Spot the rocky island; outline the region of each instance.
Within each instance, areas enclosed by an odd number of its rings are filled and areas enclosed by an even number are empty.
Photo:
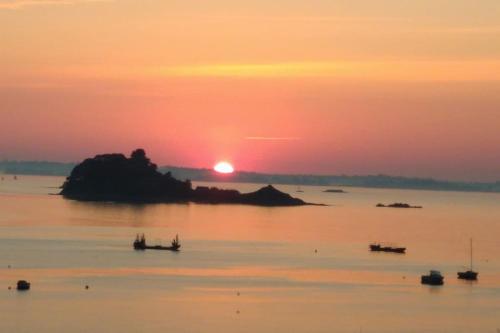
[[[163,174],[157,170],[157,165],[151,162],[143,149],[136,149],[128,158],[122,154],[108,154],[98,155],[93,158],[89,158],[74,167],[70,175],[63,184],[60,194],[69,199],[85,201],[106,201],[136,203],[171,203],[188,202],[218,204],[222,203],[235,204],[244,204],[264,206],[297,206],[309,204],[302,200],[280,191],[270,185],[250,193],[240,193],[239,191],[200,186],[193,189],[190,180],[181,181],[173,177],[170,172]]]
[[[396,208],[422,208],[422,206],[413,206],[409,204],[405,203],[395,203],[386,205],[381,203],[379,203],[375,206],[377,207],[381,207]]]
[[[342,189],[328,189],[323,191],[325,193],[348,193]]]

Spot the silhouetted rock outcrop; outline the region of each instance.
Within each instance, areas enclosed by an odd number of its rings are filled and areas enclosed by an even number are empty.
[[[342,189],[326,189],[328,190],[324,190],[323,192],[328,193],[348,193]]]
[[[375,206],[378,207],[395,208],[422,208],[422,206],[413,206],[409,204],[405,203],[395,203],[387,205],[381,204],[383,203],[379,203]]]
[[[159,202],[171,202],[188,200],[191,195],[191,183],[187,181],[180,181],[172,177],[170,173],[162,174],[157,171],[157,166],[146,157],[144,150],[138,149],[133,152],[129,159],[122,154],[111,154],[99,155],[85,160],[74,168],[62,188],[61,194],[68,198],[80,200],[102,201]]]
[[[301,199],[295,198],[286,193],[280,191],[270,185],[269,185],[254,192],[243,194],[241,196],[242,203],[258,205],[275,206],[291,206],[305,204]]]
[[[157,171],[157,166],[148,159],[143,149],[136,149],[129,158],[121,154],[109,154],[99,155],[85,160],[74,168],[62,187],[61,194],[66,198],[87,201],[105,201],[145,203],[152,202],[192,202],[216,204],[221,203],[247,204],[269,206],[293,206],[306,204],[305,202],[280,191],[269,185],[255,192],[243,194],[235,190],[225,190],[212,187],[198,187],[193,190],[190,180],[182,181],[173,178],[170,172],[163,174]]]

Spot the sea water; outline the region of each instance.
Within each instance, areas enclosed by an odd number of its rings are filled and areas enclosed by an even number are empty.
[[[263,207],[236,205],[183,204],[161,204],[139,205],[79,202],[52,195],[64,181],[63,177],[7,176],[0,183],[0,332],[60,333],[75,332],[232,332],[497,332],[500,326],[500,194],[352,188],[344,187],[345,193],[325,193],[326,187],[302,186],[298,193],[296,186],[276,185],[279,189],[310,202],[323,203],[329,206]],[[145,233],[148,243],[167,245],[178,233],[182,246],[180,252],[160,251],[133,251],[132,243],[137,233]],[[479,281],[471,282],[456,279],[456,272],[470,264],[469,238],[473,240],[474,269],[479,271]],[[408,247],[406,255],[370,252],[368,246],[372,241]],[[433,287],[420,285],[420,276],[432,269],[440,270],[445,277],[445,286]],[[406,202],[424,207],[420,209],[376,208],[378,203]],[[262,184],[202,184],[248,191],[257,190]],[[15,283],[20,279],[31,281],[31,291],[16,292]]]

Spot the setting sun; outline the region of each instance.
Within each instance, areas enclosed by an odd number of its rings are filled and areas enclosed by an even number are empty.
[[[227,174],[235,172],[234,171],[234,167],[229,163],[224,161],[220,161],[222,162],[218,162],[214,167],[214,170],[219,173]]]

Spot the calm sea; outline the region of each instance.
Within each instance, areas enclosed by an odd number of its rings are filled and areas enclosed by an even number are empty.
[[[345,188],[348,193],[324,193],[325,187],[302,187],[302,194],[293,186],[276,186],[307,201],[330,204],[326,207],[312,206],[284,208],[269,208],[235,205],[167,204],[137,205],[74,202],[53,194],[64,180],[59,177],[20,176],[18,180],[6,175],[0,183],[0,332],[60,333],[75,332],[232,332],[381,332],[499,332],[500,325],[500,195],[496,194]],[[178,233],[182,246],[180,253],[165,251],[134,251],[131,246],[136,233],[145,233],[149,243],[167,244]],[[456,280],[456,272],[469,264],[469,240],[472,236],[474,244],[474,268],[479,271],[479,280],[473,283]],[[367,246],[374,240],[407,247],[407,254],[371,253]],[[445,277],[445,285],[440,287],[422,286],[419,275],[438,268]],[[423,209],[375,208],[376,203],[391,203],[395,201],[423,205]],[[250,191],[259,188],[259,184],[216,184],[221,187]],[[33,287],[28,293],[14,291],[17,279],[28,279]]]

